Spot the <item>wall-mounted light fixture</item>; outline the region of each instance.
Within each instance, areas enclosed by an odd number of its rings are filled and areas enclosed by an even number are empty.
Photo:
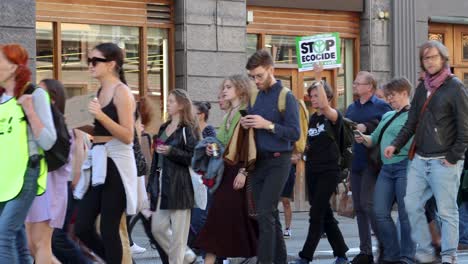
[[[389,18],[389,13],[388,11],[380,10],[379,10],[377,15],[377,19],[382,20],[388,20]]]

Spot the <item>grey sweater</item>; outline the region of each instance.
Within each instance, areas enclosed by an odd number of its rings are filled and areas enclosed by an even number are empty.
[[[39,134],[38,138],[34,138],[34,135],[30,126],[28,124],[28,138],[29,154],[30,156],[38,153],[38,148],[45,150],[49,150],[55,142],[57,137],[52,115],[51,109],[49,101],[47,92],[42,89],[37,89],[32,93],[33,99],[34,109],[36,113],[44,127]],[[13,97],[3,94],[0,101],[2,103],[7,101]]]

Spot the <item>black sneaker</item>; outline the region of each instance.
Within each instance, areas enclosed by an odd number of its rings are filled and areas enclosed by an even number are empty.
[[[357,255],[356,255],[351,262],[353,264],[374,264],[373,255],[369,255],[361,253]]]

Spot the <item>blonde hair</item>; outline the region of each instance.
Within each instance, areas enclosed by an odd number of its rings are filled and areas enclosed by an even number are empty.
[[[249,78],[245,75],[237,74],[236,75],[232,75],[226,78],[223,82],[221,87],[221,91],[223,90],[225,82],[228,80],[232,83],[235,88],[236,93],[240,99],[242,104],[247,104],[250,98],[250,95],[251,89],[256,89],[256,86],[254,82]],[[229,101],[229,108],[231,108],[232,107]]]
[[[177,104],[182,106],[182,110],[180,112],[180,125],[191,128],[195,136],[199,139],[201,135],[199,126],[198,121],[193,112],[193,108],[191,99],[186,91],[181,89],[175,89],[168,93],[174,95]],[[171,122],[171,117],[169,115],[168,122]]]

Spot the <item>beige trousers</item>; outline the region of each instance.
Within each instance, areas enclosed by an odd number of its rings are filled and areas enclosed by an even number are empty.
[[[191,209],[183,210],[163,210],[159,209],[159,203],[156,212],[153,213],[152,220],[152,231],[153,235],[156,240],[168,255],[169,261],[170,264],[183,264],[185,252],[187,248],[188,236],[190,225]]]

